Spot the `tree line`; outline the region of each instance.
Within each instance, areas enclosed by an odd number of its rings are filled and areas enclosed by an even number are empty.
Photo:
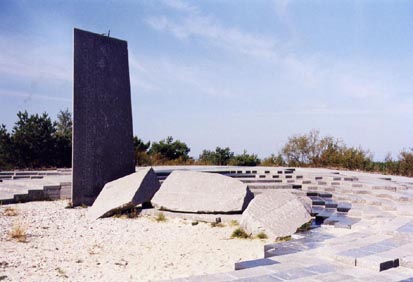
[[[72,117],[70,111],[66,110],[58,113],[56,121],[52,121],[47,113],[29,115],[27,111],[17,113],[17,120],[10,134],[3,123],[0,127],[0,170],[7,170],[17,168],[21,169],[32,168],[71,167],[72,129]]]
[[[286,143],[279,152],[261,160],[256,154],[251,154],[244,150],[243,154],[236,154],[228,147],[222,148],[218,146],[213,150],[203,150],[196,160],[189,156],[190,149],[186,143],[169,136],[157,142],[145,141],[136,136],[133,139],[136,164],[141,166],[150,165],[190,165],[195,164],[200,165],[271,166],[312,167],[320,167],[377,172],[396,175],[413,176],[413,148],[401,151],[395,160],[388,154],[383,162],[374,161],[371,152],[360,147],[347,146],[342,140],[329,136],[321,136],[318,130],[313,130],[308,133],[289,137]],[[70,111],[66,110],[58,113],[56,121],[52,121],[47,113],[30,115],[26,111],[17,113],[17,120],[11,132],[8,132],[5,125],[0,125],[0,170],[14,169],[64,167],[71,167],[72,129],[72,117]]]

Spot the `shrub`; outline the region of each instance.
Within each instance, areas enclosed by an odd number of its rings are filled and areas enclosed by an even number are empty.
[[[234,156],[234,154],[230,149],[229,147],[223,148],[222,148],[218,146],[214,151],[207,150],[203,150],[201,154],[199,155],[198,162],[199,164],[210,165],[227,165]]]
[[[247,239],[251,237],[251,235],[246,233],[244,229],[240,228],[238,228],[234,230],[231,236],[231,238],[234,238]]]
[[[26,227],[25,227],[20,223],[15,223],[12,228],[10,232],[10,236],[12,239],[16,239],[19,242],[26,242],[27,238]]]
[[[244,150],[243,154],[234,156],[231,160],[230,159],[229,165],[238,166],[256,166],[260,164],[260,160],[256,154],[248,154],[246,150]]]
[[[257,238],[262,239],[266,239],[269,237],[263,232],[261,232],[257,234]]]
[[[159,222],[165,222],[167,220],[164,214],[164,213],[161,212],[157,214],[156,221]]]

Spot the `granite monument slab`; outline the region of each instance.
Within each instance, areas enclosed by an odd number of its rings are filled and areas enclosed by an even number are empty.
[[[106,183],[135,172],[133,141],[130,85],[127,42],[106,36],[74,28],[74,82],[73,105],[73,156],[72,160],[73,176],[72,200],[74,206],[83,205],[92,205],[94,201]]]

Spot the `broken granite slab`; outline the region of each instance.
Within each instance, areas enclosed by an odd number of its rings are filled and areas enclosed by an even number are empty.
[[[151,167],[146,167],[138,170],[134,173],[110,182],[106,184],[98,196],[93,205],[88,212],[88,217],[95,219],[110,216],[119,211],[131,208],[139,204],[150,202],[155,193],[159,190],[160,184],[155,173]]]
[[[191,171],[173,171],[166,179],[159,190],[152,199],[153,206],[159,209],[170,211],[197,213],[232,213],[241,212],[247,207],[253,196],[247,185],[233,178],[219,174]]]
[[[309,212],[300,200],[293,193],[283,190],[277,190],[256,196],[249,205],[242,215],[241,224],[245,231],[255,236],[256,235],[263,232],[271,239],[288,236],[296,232],[296,230],[304,224],[310,221],[311,217]]]

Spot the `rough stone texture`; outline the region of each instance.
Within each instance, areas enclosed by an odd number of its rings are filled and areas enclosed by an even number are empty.
[[[146,202],[150,202],[154,194],[158,191],[160,184],[152,168],[148,167],[139,169],[137,172],[108,183],[104,187],[88,212],[88,217],[95,219],[110,216],[119,211],[133,207]]]
[[[174,211],[198,213],[231,213],[243,211],[251,200],[253,196],[246,185],[235,179],[219,174],[190,171],[173,171],[163,183],[161,187],[152,200],[152,204],[157,208],[165,210]]]
[[[284,237],[293,234],[302,225],[310,220],[311,216],[301,201],[294,195],[291,192],[280,190],[259,195],[254,198],[242,215],[241,226],[245,229],[247,233],[252,233],[252,235],[256,235],[261,232],[263,232],[270,238]]]
[[[74,94],[73,101],[74,105],[73,114],[74,119],[73,126],[73,178],[72,201],[75,206],[83,204],[92,205],[101,190],[106,183],[132,173],[135,169],[134,162],[130,85],[129,74],[127,42],[81,30],[75,28],[74,33]]]

